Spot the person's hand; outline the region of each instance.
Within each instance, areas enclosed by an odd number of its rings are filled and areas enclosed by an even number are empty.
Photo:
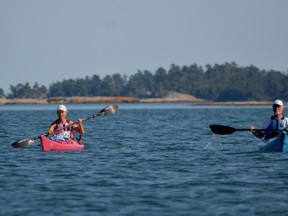
[[[254,132],[255,131],[255,127],[251,125],[249,127],[248,125],[248,129],[252,132]]]
[[[53,130],[48,130],[45,135],[48,136],[52,135],[53,134]]]
[[[82,134],[84,133],[84,129],[83,124],[82,124],[84,120],[80,118],[80,120],[79,118],[77,122],[78,124],[78,131],[81,135]]]

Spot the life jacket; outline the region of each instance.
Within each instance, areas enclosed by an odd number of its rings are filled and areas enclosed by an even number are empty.
[[[69,120],[66,120],[68,121],[64,124],[60,124],[62,123],[57,124],[55,129],[54,133],[51,138],[53,140],[65,140],[63,141],[70,139],[71,135],[73,136],[73,134],[71,126],[69,126]]]
[[[271,116],[271,121],[268,127],[270,129],[283,130],[287,127],[286,126],[284,119],[284,115],[281,119],[276,119],[275,116]]]
[[[285,119],[284,116],[280,119],[275,118],[275,116],[271,116],[271,121],[267,128],[268,129],[273,130],[277,130],[275,131],[265,131],[265,135],[266,139],[269,138],[275,137],[279,135],[281,130],[287,129],[286,128],[286,123],[284,119]],[[280,131],[277,131],[278,130]]]

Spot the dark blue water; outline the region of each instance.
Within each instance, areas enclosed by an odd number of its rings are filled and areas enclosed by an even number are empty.
[[[119,104],[119,113],[105,117],[98,117],[85,122],[84,151],[42,152],[38,140],[26,149],[13,149],[10,144],[21,138],[37,136],[46,131],[50,122],[56,118],[55,110],[57,105],[0,105],[0,155],[0,215],[75,215],[79,216],[98,215],[288,215],[288,154],[259,152],[257,145],[258,140],[248,132],[236,132],[230,135],[221,137],[222,150],[207,150],[203,148],[211,141],[212,135],[208,124],[223,124],[238,128],[247,127],[250,123],[261,127],[262,120],[271,114],[271,107],[205,107],[182,103],[178,104]],[[108,104],[89,104],[85,105],[68,105],[70,119],[85,118],[97,112]]]

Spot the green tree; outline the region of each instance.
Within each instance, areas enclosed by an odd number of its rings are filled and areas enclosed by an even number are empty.
[[[128,86],[129,90],[129,95],[132,96],[136,97],[145,98],[155,96],[155,91],[156,89],[154,81],[154,77],[152,73],[146,70],[143,72],[138,70],[138,72],[130,77]]]
[[[168,74],[165,70],[165,69],[161,67],[156,71],[154,76],[155,92],[155,97],[162,97],[166,96],[169,90],[168,91],[170,84],[168,78]]]
[[[42,98],[47,97],[48,90],[47,89],[44,85],[40,86],[39,85],[36,81],[33,87],[32,89],[30,85],[27,81],[24,85],[20,83],[15,86],[11,85],[10,88],[10,94],[8,94],[8,98]]]
[[[266,74],[265,81],[265,87],[264,85],[265,90],[264,94],[268,96],[270,98],[287,98],[287,88],[286,90],[287,77],[283,74],[279,72],[275,71],[270,71]]]
[[[5,96],[4,92],[2,88],[0,88],[0,98],[4,98]]]
[[[93,75],[91,78],[87,76],[86,77],[85,79],[87,83],[88,92],[87,96],[100,96],[101,94],[101,88],[102,82],[99,76],[97,75]]]

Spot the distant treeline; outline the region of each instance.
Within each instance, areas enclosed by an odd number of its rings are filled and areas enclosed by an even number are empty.
[[[47,88],[36,83],[32,86],[28,83],[10,86],[10,92],[6,96],[0,87],[0,96],[4,96],[8,98],[40,98],[59,97],[82,96],[128,96],[140,98],[147,98],[162,97],[166,96],[169,91],[173,91],[192,95],[196,97],[213,101],[235,101],[258,100],[272,100],[276,98],[288,99],[288,90],[286,86],[288,82],[288,78],[287,74],[272,70],[269,71],[261,70],[252,65],[245,67],[239,67],[235,62],[222,64],[208,65],[204,67],[194,64],[190,66],[186,66],[180,67],[173,64],[168,71],[161,67],[153,73],[147,70],[139,71],[135,74],[129,77],[125,75],[115,74],[106,76],[102,79],[96,74],[90,77],[64,80],[53,83]]]

